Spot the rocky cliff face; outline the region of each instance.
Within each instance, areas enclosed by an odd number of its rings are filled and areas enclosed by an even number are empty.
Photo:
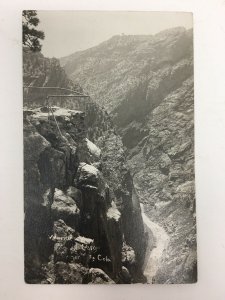
[[[24,150],[25,240],[25,278],[28,283],[121,283],[141,282],[145,281],[142,271],[142,267],[146,245],[146,238],[142,221],[139,201],[134,191],[132,178],[127,167],[121,139],[115,133],[109,115],[92,102],[84,112],[73,108],[77,105],[70,101],[61,102],[59,108],[57,100],[52,107],[53,113],[49,112],[48,107],[42,106],[45,95],[29,93],[32,108],[26,107],[24,111]],[[39,82],[45,73],[37,75],[34,80],[26,74],[25,80],[29,80],[34,85],[50,82],[55,75],[50,66],[50,71],[44,81]],[[72,83],[66,77],[64,72],[57,65],[60,85],[68,89]],[[35,56],[42,59],[41,54],[32,54],[33,60]],[[33,66],[32,72],[38,72]]]
[[[23,83],[24,87],[30,87],[34,86],[39,87],[59,87],[66,88],[74,90],[78,92],[82,92],[82,89],[79,84],[74,84],[68,77],[63,69],[62,69],[58,60],[54,58],[49,59],[45,57],[39,52],[32,52],[27,50],[23,50]],[[45,105],[46,100],[46,96],[50,93],[54,94],[58,92],[55,90],[34,89],[30,88],[31,89],[24,88],[24,105],[35,106]],[[65,94],[65,92],[61,91],[59,92]]]
[[[107,282],[126,283],[143,281],[141,266],[143,262],[145,244],[143,223],[140,217],[140,209],[139,202],[134,200],[132,179],[124,163],[124,155],[118,142],[119,151],[115,164],[119,169],[113,174],[106,174],[112,172],[113,166],[109,170],[106,156],[110,156],[105,145],[103,152],[94,144],[86,138],[84,116],[83,112],[54,107],[54,115],[60,129],[60,133],[53,117],[49,117],[44,107],[25,111],[24,130],[25,164],[25,252],[26,282],[63,283],[83,283],[96,282],[103,283]],[[116,146],[116,136],[110,135],[106,143],[112,142]],[[113,177],[118,182],[112,182]],[[136,226],[134,233],[132,226]],[[128,221],[133,218],[133,222]],[[131,258],[128,253],[132,253]]]
[[[196,239],[195,216],[194,165],[194,133],[193,112],[194,108],[193,77],[193,31],[182,28],[174,28],[152,36],[116,36],[96,47],[83,51],[62,59],[61,62],[70,78],[75,82],[79,81],[86,92],[90,93],[93,99],[107,110],[116,125],[118,131],[127,150],[129,165],[133,175],[135,187],[138,195],[145,205],[146,212],[152,220],[164,227],[170,238],[169,244],[163,256],[154,280],[158,283],[183,283],[196,281]]]
[[[163,256],[163,261],[159,268],[156,278],[156,282],[169,283],[175,283],[196,282],[196,234],[195,201],[194,166],[194,145],[193,141],[194,137],[193,125],[193,80],[190,78],[184,82],[180,88],[168,95],[156,109],[154,109],[148,122],[149,133],[130,156],[129,164],[134,174],[135,187],[145,206],[147,213],[151,219],[162,225],[170,236],[170,242]]]

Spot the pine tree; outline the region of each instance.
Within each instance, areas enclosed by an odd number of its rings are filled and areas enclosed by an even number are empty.
[[[22,15],[23,17],[23,23],[22,21],[23,29],[23,44],[25,48],[27,47],[32,51],[40,51],[42,46],[40,43],[40,40],[43,40],[45,36],[43,31],[37,30],[36,28],[40,22],[37,16],[37,12],[34,10],[24,10]]]

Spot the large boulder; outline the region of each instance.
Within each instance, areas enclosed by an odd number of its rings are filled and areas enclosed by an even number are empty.
[[[67,195],[62,191],[56,188],[54,194],[53,198],[53,202],[51,206],[51,208],[53,215],[54,219],[58,219],[60,218],[66,221],[70,226],[75,227],[78,225],[80,216],[80,211],[75,202],[71,197]]]
[[[88,276],[88,280],[89,280],[88,284],[111,284],[115,283],[104,271],[98,268],[91,268],[89,271]]]
[[[57,262],[55,265],[55,272],[56,276],[55,283],[66,284],[73,284],[75,283],[82,284],[85,277],[88,273],[88,269],[82,266],[81,264],[73,263]]]
[[[85,186],[95,189],[97,189],[99,184],[100,175],[100,171],[95,167],[89,164],[83,162],[79,164],[78,172],[79,176],[78,181],[78,186],[84,187]]]
[[[53,235],[49,238],[55,242],[64,241],[71,241],[76,237],[78,236],[74,229],[68,226],[67,225],[62,219],[58,219],[60,220],[55,221],[53,227]]]
[[[67,190],[66,191],[66,195],[72,198],[75,202],[77,206],[81,211],[82,209],[82,192],[78,189],[73,186],[69,186]]]

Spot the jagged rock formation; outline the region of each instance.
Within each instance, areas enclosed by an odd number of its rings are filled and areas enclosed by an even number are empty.
[[[57,107],[58,101],[52,106],[53,114],[49,114],[47,107],[41,105],[46,95],[29,93],[32,108],[26,107],[24,111],[24,166],[25,226],[25,278],[28,283],[121,283],[142,282],[146,281],[141,270],[146,246],[146,239],[138,199],[133,188],[132,178],[126,165],[125,157],[121,140],[115,133],[109,115],[93,103],[84,111],[75,110],[76,103],[64,101],[60,103],[61,107]],[[34,79],[26,77],[33,85],[50,82],[55,75],[50,66],[48,80],[44,79],[45,70],[40,74]],[[65,74],[59,67],[58,71],[59,81],[66,88],[70,87],[71,81],[62,78]],[[46,61],[39,53],[32,54],[32,59],[40,57]],[[112,145],[119,151],[113,158]],[[44,81],[40,82],[39,75]]]
[[[34,52],[27,50],[23,50],[23,83],[24,87],[32,86],[43,87],[59,87],[66,88],[74,90],[78,92],[82,92],[82,89],[79,84],[74,84],[68,77],[65,72],[61,67],[59,61],[55,58],[50,59],[45,57],[39,52]],[[44,105],[46,100],[46,96],[49,94],[49,90],[39,89],[24,89],[24,105],[33,106]],[[66,92],[60,91],[61,94]],[[56,92],[54,89],[54,95]]]
[[[174,28],[152,36],[115,36],[96,47],[76,53],[61,60],[61,63],[72,80],[81,84],[85,92],[89,93],[95,101],[106,108],[113,120],[127,150],[129,165],[134,176],[134,183],[139,197],[145,205],[146,211],[152,221],[159,223],[171,237],[167,250],[163,254],[162,262],[155,277],[155,283],[183,283],[196,281],[196,239],[195,216],[194,165],[194,136],[193,111],[194,107],[193,92],[193,31],[182,28]]]

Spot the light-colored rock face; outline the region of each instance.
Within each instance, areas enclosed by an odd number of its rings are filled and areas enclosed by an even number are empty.
[[[62,59],[61,62],[67,73],[75,82],[79,82],[97,103],[104,106],[111,115],[124,144],[127,148],[128,164],[134,177],[134,183],[138,195],[147,208],[147,213],[151,220],[160,224],[170,236],[170,240],[167,250],[163,252],[162,263],[156,273],[155,282],[160,283],[177,283],[192,282],[196,280],[196,247],[194,168],[194,100],[193,67],[193,32],[182,28],[177,28],[164,31],[154,36],[116,36],[94,48],[83,51]],[[104,147],[109,148],[107,159],[110,159],[111,152],[119,156],[114,137],[110,135]],[[113,182],[117,185],[117,167],[112,158],[109,171]]]

